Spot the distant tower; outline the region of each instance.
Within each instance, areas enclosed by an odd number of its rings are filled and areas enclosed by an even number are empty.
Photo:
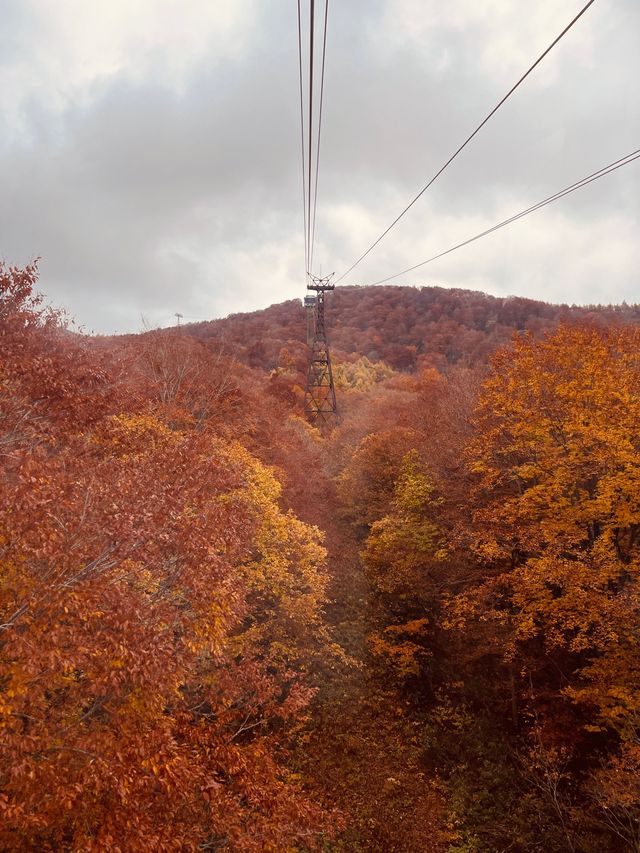
[[[311,348],[305,397],[305,412],[310,422],[319,426],[334,424],[337,411],[335,390],[333,380],[329,348],[326,334],[324,308],[325,292],[334,290],[335,285],[330,282],[332,275],[321,278],[309,275],[310,282],[307,286],[308,290],[315,291],[317,297],[305,297],[305,304],[308,312],[314,304],[314,321],[310,344]]]

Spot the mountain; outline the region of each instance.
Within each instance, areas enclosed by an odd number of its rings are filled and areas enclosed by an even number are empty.
[[[384,361],[398,370],[409,371],[424,365],[442,367],[448,364],[478,365],[485,362],[492,351],[509,341],[515,331],[529,331],[536,337],[562,323],[584,322],[605,326],[640,322],[640,305],[595,306],[556,305],[519,297],[496,297],[473,291],[435,287],[367,286],[343,286],[327,296],[326,312],[331,344],[335,361],[352,361],[364,355],[372,361]],[[282,347],[306,342],[306,316],[301,300],[293,299],[256,312],[231,315],[227,318],[184,326],[186,332],[201,339],[222,339],[240,361],[250,366],[270,370],[280,366]]]

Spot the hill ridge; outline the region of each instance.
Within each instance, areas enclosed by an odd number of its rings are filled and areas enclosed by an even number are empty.
[[[336,289],[327,300],[326,312],[332,350],[337,361],[352,361],[364,356],[373,361],[384,361],[395,369],[409,371],[422,367],[461,363],[471,366],[486,362],[495,349],[509,342],[514,332],[527,331],[537,337],[563,323],[590,323],[605,326],[640,322],[640,305],[560,305],[518,296],[495,296],[478,291],[435,286],[370,286],[346,285]],[[186,333],[202,339],[222,339],[234,348],[234,355],[249,366],[271,370],[281,366],[283,348],[288,350],[288,357],[301,358],[306,338],[306,315],[300,299],[290,299],[253,312],[235,313],[222,318],[185,325]]]

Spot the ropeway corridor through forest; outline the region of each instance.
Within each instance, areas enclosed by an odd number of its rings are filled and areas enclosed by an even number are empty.
[[[312,480],[324,480],[321,500],[309,501],[305,494],[298,514],[324,531],[329,575],[329,602],[326,611],[333,638],[344,652],[344,658],[337,657],[321,674],[307,729],[300,744],[297,762],[307,785],[329,810],[338,809],[342,828],[333,848],[337,851],[374,851],[396,853],[427,851],[435,853],[446,850],[446,831],[443,825],[442,793],[435,773],[424,763],[419,720],[414,703],[374,664],[368,642],[375,607],[359,556],[361,545],[348,521],[342,518],[335,483],[327,476],[325,455],[331,448],[330,442],[314,463]]]

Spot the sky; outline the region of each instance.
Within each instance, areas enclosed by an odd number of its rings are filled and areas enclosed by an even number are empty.
[[[177,311],[187,320],[201,320],[264,307],[305,293],[296,2],[287,0],[0,0],[0,260],[19,267],[39,257],[40,289],[52,305],[64,308],[87,331],[108,334],[174,324]],[[341,275],[385,229],[585,3],[580,0],[330,0],[313,273]],[[342,283],[371,284],[450,247],[640,147],[640,105],[635,81],[640,80],[640,4],[635,0],[598,0],[394,229]],[[490,293],[581,304],[640,301],[640,159],[567,198],[393,283],[468,288]]]

